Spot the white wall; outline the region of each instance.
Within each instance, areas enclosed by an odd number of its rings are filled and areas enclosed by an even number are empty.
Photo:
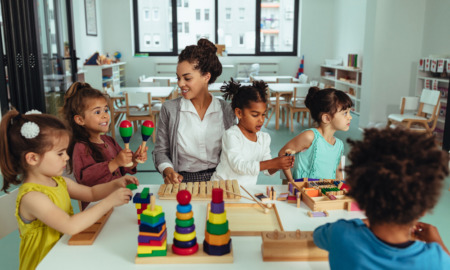
[[[426,2],[421,0],[378,0],[376,1],[367,1],[367,7],[364,46],[364,58],[361,103],[360,126],[364,127],[371,122],[385,122],[388,114],[399,111],[400,96],[410,95],[415,86],[415,78],[417,65],[413,63],[418,59],[421,53],[425,18],[425,8]]]
[[[446,0],[428,0],[426,5],[425,18],[425,24],[423,36],[423,40],[422,53],[420,56],[428,56],[431,54],[450,55],[450,40],[448,28],[450,25],[450,1]]]
[[[76,47],[77,55],[80,59],[78,62],[78,69],[82,68],[86,58],[88,58],[97,51],[101,52],[103,47],[102,22],[102,17],[104,13],[100,10],[101,5],[100,4],[102,0],[97,0],[96,10],[97,18],[97,28],[98,36],[86,36],[86,23],[85,8],[84,1],[78,0],[73,2],[73,9],[74,31],[74,35]]]

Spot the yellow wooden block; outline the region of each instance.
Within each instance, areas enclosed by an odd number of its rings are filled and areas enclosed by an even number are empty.
[[[193,212],[191,211],[188,213],[182,213],[176,212],[176,217],[180,220],[188,220],[192,218],[193,216]]]
[[[141,203],[136,203],[135,205],[136,209],[141,209],[142,206]]]
[[[219,225],[225,223],[226,221],[226,210],[222,213],[218,214],[212,213],[210,210],[209,215],[209,221],[210,223]]]
[[[227,230],[229,231],[225,234],[221,235],[217,235],[211,234],[206,231],[205,232],[205,240],[209,245],[220,246],[228,244],[228,243],[230,240],[230,230]]]
[[[176,240],[185,242],[193,240],[196,236],[196,232],[194,231],[188,234],[181,234],[175,231],[174,233],[174,237]]]
[[[155,211],[151,211],[151,206],[149,205],[147,209],[142,212],[142,214],[146,215],[147,216],[151,216],[153,217],[158,215],[162,213],[162,207],[157,205],[155,205],[154,210]]]
[[[167,240],[165,240],[162,246],[139,246],[138,244],[137,253],[140,254],[148,254],[153,252],[151,251],[160,250],[166,250],[167,248]]]

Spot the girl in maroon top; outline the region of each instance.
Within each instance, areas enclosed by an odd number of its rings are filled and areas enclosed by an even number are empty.
[[[105,183],[120,177],[127,173],[134,174],[136,173],[137,158],[144,161],[147,159],[147,151],[148,147],[146,147],[144,153],[140,155],[140,146],[134,155],[131,150],[122,149],[112,137],[105,135],[109,129],[109,123],[110,117],[107,96],[98,90],[93,88],[88,83],[74,82],[66,93],[64,99],[63,113],[65,118],[74,133],[67,152],[71,158],[69,161],[69,173],[73,172],[76,180],[80,183],[89,186],[93,186],[97,184]],[[85,209],[88,203],[82,201],[82,208]],[[130,162],[134,162],[131,167],[123,167]]]

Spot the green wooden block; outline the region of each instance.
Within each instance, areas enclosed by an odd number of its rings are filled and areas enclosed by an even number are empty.
[[[137,189],[137,185],[133,183],[131,184],[129,184],[125,187],[131,190],[133,190]]]
[[[141,222],[144,222],[149,224],[153,224],[158,223],[161,218],[161,217],[165,217],[164,212],[161,213],[155,216],[148,216],[143,213],[142,213],[140,217],[141,217]]]
[[[140,195],[141,199],[146,199],[148,197],[149,193],[149,188],[144,188]]]
[[[214,235],[222,235],[227,233],[229,229],[228,223],[228,219],[225,223],[221,224],[213,224],[208,221],[207,222],[207,232]],[[141,218],[142,220],[142,217]]]
[[[137,254],[138,257],[145,257],[162,256],[167,256],[167,250],[154,250],[152,253],[148,254]]]

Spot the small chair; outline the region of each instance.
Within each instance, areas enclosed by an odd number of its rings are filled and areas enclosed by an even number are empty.
[[[159,83],[159,86],[166,87],[170,86],[170,79],[164,79],[154,78],[153,81],[155,83]]]
[[[145,79],[145,75],[140,75],[138,78],[138,84],[142,84],[140,83]]]
[[[309,110],[306,106],[304,102],[307,94],[310,87],[309,86],[305,86],[303,87],[295,87],[294,90],[294,95],[292,100],[292,104],[289,104],[290,117],[291,127],[291,132],[293,132],[293,117],[294,113],[299,113],[299,117],[300,117],[300,113],[302,113],[302,122],[301,124],[303,128],[304,120],[305,116],[306,118],[306,113],[309,113],[309,126],[311,126],[311,115]]]
[[[17,229],[18,229],[17,221],[15,215],[16,204],[16,200],[19,188],[17,188],[10,192],[11,193],[5,194],[0,196],[0,239],[6,236]]]
[[[134,126],[134,132],[138,131],[137,130],[137,121],[149,120],[153,121],[156,128],[156,115],[160,112],[161,108],[161,102],[151,106],[146,106],[147,109],[138,111],[134,111],[130,108],[133,106],[152,104],[152,100],[151,93],[147,92],[135,92],[129,93],[125,92],[126,112],[126,118],[131,122],[133,122]],[[153,142],[157,141],[156,140],[155,133],[154,131],[152,135],[153,137]]]
[[[276,97],[270,97],[270,92],[271,91],[267,90],[268,93],[267,98],[268,106],[267,111],[272,110],[269,116],[268,117],[265,127],[267,128],[268,124],[269,123],[271,118],[275,112],[276,101]],[[286,110],[286,119],[287,117],[287,111],[289,107],[289,103],[285,100],[281,98],[280,97],[279,103],[280,109],[282,108]],[[284,118],[284,112],[283,110],[282,117],[284,123],[285,116]],[[287,121],[287,125],[289,128],[289,121]]]
[[[427,89],[423,89],[420,99],[417,97],[402,97],[400,108],[400,114],[391,114],[388,116],[387,127],[402,126],[415,132],[422,132],[431,135],[436,126],[439,113],[440,103],[440,91]],[[416,111],[416,113],[405,113],[405,110]]]

